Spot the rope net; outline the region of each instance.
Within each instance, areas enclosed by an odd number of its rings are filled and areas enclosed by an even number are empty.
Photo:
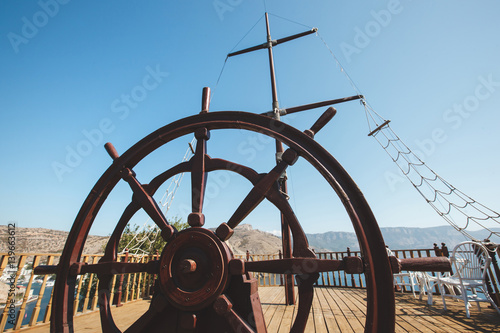
[[[126,245],[121,253],[124,253],[125,249],[127,249],[129,254],[140,255],[147,255],[151,254],[145,249],[151,248],[151,245],[155,243],[160,235],[161,231],[157,225],[152,222],[151,218],[148,217],[142,226],[132,230],[133,236]],[[159,206],[164,216],[166,216],[170,208],[184,176],[184,173],[180,173],[173,177],[159,202]],[[193,138],[190,143],[188,143],[189,146],[184,155],[181,162],[186,162],[193,156],[194,152],[193,146],[196,144],[196,138]]]
[[[478,202],[456,188],[428,167],[396,134],[389,125],[390,121],[383,118],[363,98],[361,102],[364,107],[370,133],[391,158],[403,174],[436,212],[440,216],[448,223],[467,238],[477,242],[482,242],[470,234],[473,229],[479,227],[489,232],[488,239],[493,242],[500,243],[500,231],[493,230],[500,227],[500,214]],[[317,35],[331,55],[340,71],[345,77],[357,95],[363,95],[358,87],[354,82],[326,42],[317,31]]]
[[[366,102],[362,100],[366,115],[371,136],[375,139],[386,152],[404,175],[432,208],[455,229],[471,240],[479,242],[483,241],[476,238],[470,234],[470,230],[479,227],[489,232],[488,239],[500,243],[500,232],[493,229],[500,227],[500,214],[488,208],[459,190],[427,166],[401,139],[390,127],[390,121],[384,119],[373,110]]]

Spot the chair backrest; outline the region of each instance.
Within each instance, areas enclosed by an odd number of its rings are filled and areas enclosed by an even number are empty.
[[[473,280],[484,279],[491,261],[491,259],[486,248],[481,244],[476,242],[469,241],[458,244],[453,250],[452,259],[455,266],[456,272],[462,280]]]

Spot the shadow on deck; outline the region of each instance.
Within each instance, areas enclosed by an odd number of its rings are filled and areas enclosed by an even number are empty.
[[[482,332],[500,332],[500,315],[493,309],[488,308],[486,304],[481,305],[481,313],[474,304],[471,308],[471,319],[466,319],[465,310],[462,302],[451,300],[447,302],[448,310],[443,311],[441,297],[434,297],[435,302],[434,306],[428,306],[425,299],[421,301],[410,294],[396,293],[396,332],[463,332],[467,331]],[[364,328],[366,304],[366,289],[342,288],[315,288],[315,298],[305,332],[361,332]],[[259,292],[269,333],[280,332],[289,332],[297,307],[284,305],[284,295],[283,288],[277,287],[260,287]],[[127,304],[120,308],[112,307],[113,316],[122,332],[149,308],[150,301],[138,300]],[[99,312],[91,312],[75,317],[75,332],[101,332]],[[21,330],[21,332],[29,331],[30,333],[49,332],[49,325],[39,325],[35,327]]]

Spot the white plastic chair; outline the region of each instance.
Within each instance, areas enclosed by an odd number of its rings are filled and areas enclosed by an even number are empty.
[[[418,286],[419,298],[422,299],[422,295],[426,293],[427,288],[426,287],[426,281],[424,277],[421,272],[407,271],[408,272],[394,273],[393,276],[393,286],[400,286],[402,293],[408,286],[412,293],[415,298],[416,296],[416,290],[415,286]],[[386,249],[388,256],[395,256],[393,252],[386,245]]]
[[[484,246],[476,242],[468,241],[458,244],[454,249],[451,258],[454,268],[454,274],[450,276],[446,276],[428,277],[429,281],[429,290],[432,290],[433,286],[437,284],[441,294],[445,311],[447,310],[445,296],[463,300],[465,306],[467,319],[471,317],[469,312],[470,302],[476,302],[479,310],[480,310],[479,302],[489,302],[497,311],[500,315],[500,310],[490,296],[486,286],[486,274],[491,261],[487,250]],[[432,305],[432,292],[428,292],[428,303]],[[460,293],[454,293],[456,288]],[[478,296],[483,293],[484,297]]]
[[[419,295],[422,300],[422,294],[425,294],[426,289],[420,278],[419,272],[408,271],[404,273],[397,273],[393,274],[394,282],[394,286],[400,286],[402,291],[408,287],[412,292],[414,297],[416,297],[416,286],[418,286]]]
[[[436,275],[430,275],[429,273],[425,273],[426,284],[428,292],[428,298],[427,303],[432,306],[433,302],[433,289],[437,286],[438,291],[441,296],[444,291],[444,295],[451,295],[449,294],[457,295],[455,288],[451,286],[443,284],[443,288],[439,287],[442,283],[441,280],[449,277],[458,278],[458,275],[454,274],[452,276],[450,272],[437,272]],[[460,295],[460,292],[457,294]],[[445,308],[446,310],[446,305]]]

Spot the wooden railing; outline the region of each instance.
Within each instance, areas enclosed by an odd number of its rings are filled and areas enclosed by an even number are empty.
[[[320,276],[316,283],[316,286],[341,287],[345,287],[364,288],[366,287],[364,276],[364,274],[348,274],[344,271],[336,271],[334,272],[324,272],[320,273]],[[361,256],[361,253],[358,251],[351,251],[348,247],[346,251],[338,252],[319,252],[316,254],[319,259],[325,259],[342,260],[343,257],[356,256]]]
[[[282,274],[264,273],[253,273],[253,275],[258,281],[259,286],[263,287],[268,286],[278,286],[283,284],[283,278]],[[266,260],[281,259],[282,257],[281,253],[269,254],[251,254],[247,251],[247,255],[235,255],[235,258],[244,260],[249,261],[259,261]]]
[[[3,276],[3,283],[9,288],[6,298],[0,300],[0,332],[13,331],[43,323],[47,323],[50,319],[53,291],[53,282],[54,276],[40,275],[33,274],[32,268],[41,265],[57,265],[61,254],[45,254],[23,253],[14,255],[6,253],[0,253],[0,276]],[[118,306],[141,299],[148,298],[152,295],[154,283],[156,276],[144,272],[129,274],[118,274],[113,277],[110,290],[110,300],[111,304]],[[98,310],[98,298],[97,291],[99,282],[95,274],[80,275],[75,288],[74,315]],[[366,288],[364,274],[348,274],[343,271],[328,272],[321,273],[315,286],[322,287],[341,287]],[[444,245],[440,248],[436,246],[431,249],[417,249],[391,250],[399,258],[405,258],[426,257],[448,255],[447,249]],[[500,302],[499,283],[500,273],[498,267],[496,255],[492,255],[495,264],[489,269],[490,293]],[[254,273],[261,287],[282,285],[283,278],[282,274]],[[340,260],[347,256],[360,256],[360,251],[345,251],[316,253],[318,258]],[[235,255],[236,258],[251,261],[281,259],[281,253],[269,254],[252,254],[248,253],[244,255]],[[159,255],[130,255],[126,254],[118,256],[120,261],[145,263],[151,260],[159,260]],[[103,255],[83,255],[82,262],[97,263]]]
[[[34,326],[38,324],[49,322],[52,305],[53,287],[54,276],[33,274],[32,268],[41,265],[57,265],[61,254],[41,254],[23,253],[14,255],[6,253],[0,253],[0,276],[4,277],[3,283],[7,286],[8,290],[6,297],[0,300],[0,332],[9,331],[17,331],[22,328]],[[118,306],[140,299],[147,298],[152,294],[155,276],[143,272],[130,274],[118,274],[113,277],[110,290],[110,303]],[[75,288],[74,315],[98,310],[98,280],[96,274],[79,275]],[[143,263],[153,260],[158,259],[158,255],[131,255],[125,254],[118,257],[120,261]],[[82,262],[97,263],[103,255],[83,255]]]
[[[333,272],[321,272],[319,278],[315,285],[317,286],[336,287],[342,287],[365,288],[366,286],[364,274],[349,274],[344,271],[337,271]],[[392,250],[395,256],[399,258],[407,258],[426,257],[448,255],[448,249],[444,243],[440,248],[434,243],[434,248],[424,249],[414,249]],[[253,274],[258,280],[260,286],[275,286],[282,285],[282,274],[262,273],[257,272]],[[342,260],[342,258],[350,256],[361,256],[360,251],[351,251],[348,247],[346,251],[326,252],[317,252],[316,255],[318,259],[325,259]],[[251,261],[278,259],[282,257],[281,252],[273,254],[252,254],[247,252],[247,255],[236,255],[235,258]]]

